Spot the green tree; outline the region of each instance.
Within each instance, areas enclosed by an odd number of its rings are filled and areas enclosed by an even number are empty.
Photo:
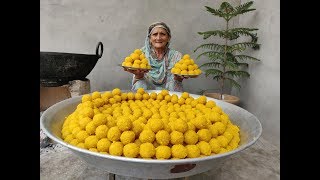
[[[218,10],[211,7],[205,6],[206,10],[215,16],[223,18],[225,21],[225,28],[221,30],[212,30],[204,32],[198,32],[198,34],[202,35],[203,39],[207,39],[212,36],[217,36],[223,39],[225,43],[210,43],[202,44],[195,49],[194,52],[198,51],[200,49],[205,49],[205,51],[198,55],[196,59],[198,59],[203,56],[207,57],[208,61],[198,66],[206,69],[204,69],[206,77],[210,76],[219,83],[220,98],[222,99],[222,94],[224,93],[225,83],[226,82],[230,83],[231,87],[236,87],[239,91],[241,87],[235,78],[249,78],[250,74],[245,70],[243,70],[249,67],[248,60],[257,61],[261,61],[258,59],[242,53],[249,47],[255,50],[260,49],[260,44],[257,44],[258,37],[257,36],[257,28],[238,27],[230,28],[229,25],[229,21],[233,18],[248,12],[254,11],[256,9],[250,8],[253,4],[253,1],[251,1],[234,7],[227,2],[222,2]],[[248,41],[238,42],[238,38],[242,37],[247,36]],[[201,94],[207,90],[203,90],[202,89]]]

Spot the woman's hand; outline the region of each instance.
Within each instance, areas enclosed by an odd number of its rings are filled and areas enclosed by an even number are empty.
[[[144,77],[144,74],[148,72],[150,70],[137,69],[133,70],[135,69],[131,69],[124,67],[123,66],[124,70],[125,71],[129,72],[135,75],[135,78],[140,79]]]
[[[180,76],[175,74],[174,74],[174,79],[180,82],[184,81],[182,80],[184,79],[188,79],[189,77]]]

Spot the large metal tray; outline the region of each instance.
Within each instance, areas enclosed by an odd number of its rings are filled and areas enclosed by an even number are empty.
[[[215,101],[217,105],[221,107],[224,112],[228,114],[232,122],[240,127],[240,144],[238,148],[232,151],[226,153],[198,158],[194,158],[175,160],[155,160],[131,158],[102,154],[79,148],[66,143],[61,138],[61,129],[64,119],[76,109],[76,107],[81,100],[81,96],[79,96],[64,100],[48,108],[43,114],[40,119],[40,125],[42,129],[47,136],[56,142],[67,147],[87,163],[95,167],[115,174],[139,178],[152,179],[166,179],[184,177],[189,176],[216,169],[221,166],[221,163],[228,160],[230,156],[234,155],[254,144],[261,135],[262,131],[262,127],[260,121],[252,114],[246,110],[235,105],[211,98],[207,97],[207,99]],[[181,92],[173,92],[169,91],[170,95],[175,94],[181,96]],[[198,98],[200,95],[190,94],[193,98]],[[154,92],[159,93],[159,90],[147,91],[148,93]]]

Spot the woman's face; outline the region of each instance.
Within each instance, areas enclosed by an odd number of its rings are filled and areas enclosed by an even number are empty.
[[[150,36],[150,41],[153,48],[158,49],[164,49],[169,41],[170,39],[170,37],[165,29],[159,27],[155,27],[157,28],[154,28]]]

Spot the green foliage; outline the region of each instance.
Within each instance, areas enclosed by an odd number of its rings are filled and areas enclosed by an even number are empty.
[[[229,21],[233,18],[239,15],[256,10],[249,7],[253,6],[253,1],[251,1],[234,7],[227,2],[222,2],[219,8],[217,9],[207,6],[205,6],[206,10],[215,16],[220,17],[224,19],[226,23],[226,27],[221,30],[213,30],[202,32],[198,32],[199,35],[202,35],[204,40],[208,39],[212,36],[221,38],[225,40],[223,44],[211,43],[206,43],[201,45],[197,47],[194,51],[195,52],[201,49],[203,52],[198,55],[196,59],[198,59],[203,56],[209,60],[198,67],[205,68],[205,77],[212,77],[212,79],[218,81],[220,86],[220,93],[223,94],[225,82],[229,83],[231,86],[236,88],[240,91],[241,86],[234,78],[249,78],[250,74],[242,68],[246,68],[250,65],[245,61],[260,61],[258,58],[252,57],[248,55],[242,54],[247,48],[251,48],[255,50],[260,49],[260,44],[257,44],[258,37],[256,31],[259,29],[255,28],[238,27],[232,28],[229,27]],[[246,35],[251,41],[239,42],[236,40],[241,37]],[[201,93],[205,92],[207,90],[201,90]]]

